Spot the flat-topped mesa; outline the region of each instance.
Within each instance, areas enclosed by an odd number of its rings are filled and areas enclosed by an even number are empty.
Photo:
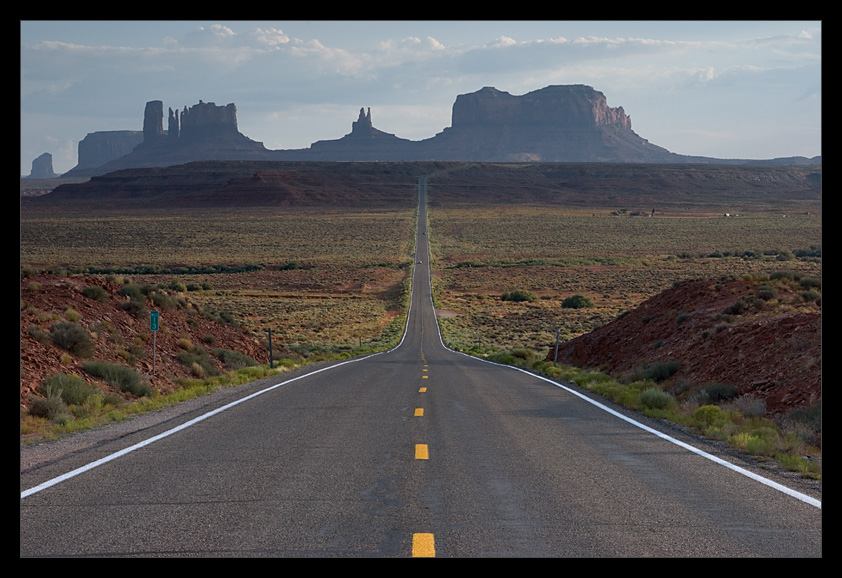
[[[521,96],[515,96],[491,87],[486,87],[474,93],[458,95],[452,111],[452,127],[515,125],[522,128],[537,125],[564,128],[580,128],[612,126],[620,129],[631,130],[631,119],[625,113],[622,107],[610,108],[604,94],[585,85],[548,86]]]

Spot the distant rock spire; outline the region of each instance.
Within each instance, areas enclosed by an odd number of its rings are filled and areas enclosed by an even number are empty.
[[[373,128],[371,117],[370,107],[369,106],[367,113],[365,108],[361,107],[358,120],[352,123],[352,134],[369,134],[372,132]]]
[[[168,137],[172,139],[177,139],[179,136],[179,112],[176,110],[175,112],[170,106],[169,110],[168,129]]]
[[[159,100],[147,102],[145,107],[143,128],[144,142],[153,142],[163,135],[163,102]]]
[[[52,157],[51,153],[44,153],[32,161],[32,168],[29,178],[54,178],[58,176],[57,174],[53,172]]]

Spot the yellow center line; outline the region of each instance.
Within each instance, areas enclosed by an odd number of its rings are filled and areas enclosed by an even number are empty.
[[[415,459],[421,459],[425,460],[429,457],[427,444],[416,444],[415,449]]]
[[[421,387],[419,390],[419,392],[423,392],[422,393],[427,391],[427,388],[425,387]]]
[[[427,375],[423,375],[422,378],[423,379],[427,379],[428,377]]]
[[[413,557],[435,557],[434,537],[432,533],[413,533],[412,554]]]
[[[415,410],[415,414],[413,415],[420,417],[424,415],[424,409],[422,408],[416,408]]]

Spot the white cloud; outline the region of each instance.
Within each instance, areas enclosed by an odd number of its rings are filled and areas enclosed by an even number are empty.
[[[282,30],[275,28],[258,28],[253,31],[250,34],[257,42],[260,45],[272,47],[277,47],[285,45],[290,42],[290,38]]]
[[[195,47],[202,46],[211,46],[232,41],[238,36],[231,28],[220,24],[216,24],[209,27],[202,26],[195,28],[182,38],[179,43],[184,46],[191,46]]]
[[[518,44],[515,40],[509,37],[505,36],[501,36],[495,40],[492,44],[492,46],[497,47],[503,47],[514,46]]]

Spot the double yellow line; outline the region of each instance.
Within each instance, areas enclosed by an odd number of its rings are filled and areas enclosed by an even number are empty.
[[[412,557],[435,557],[435,550],[434,535],[431,533],[414,533],[412,543]],[[415,459],[419,459],[424,460],[429,459],[429,450],[427,444],[416,444],[415,449]],[[419,407],[415,409],[415,417],[424,417],[424,407]],[[419,388],[420,393],[426,392],[426,387]],[[426,363],[423,372],[427,372]],[[423,375],[422,378],[426,379],[428,375]]]

